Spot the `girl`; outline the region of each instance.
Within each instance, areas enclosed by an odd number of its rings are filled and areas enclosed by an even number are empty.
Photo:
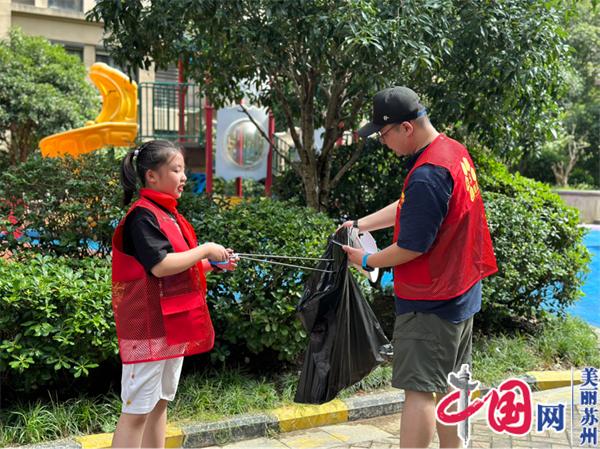
[[[237,260],[233,256],[233,251],[215,243],[208,243],[198,246],[193,228],[176,210],[177,200],[181,195],[186,181],[184,161],[181,151],[169,142],[157,140],[145,143],[124,157],[121,167],[121,181],[124,191],[124,205],[129,205],[136,190],[136,177],[144,187],[139,190],[139,199],[132,204],[127,214],[119,224],[113,237],[112,283],[113,287],[112,299],[122,364],[122,411],[112,441],[113,447],[163,447],[166,428],[167,402],[173,400],[178,384],[184,356],[210,351],[214,342],[214,332],[207,307],[205,273],[211,270],[211,261],[220,262],[219,267],[229,270],[235,269]]]

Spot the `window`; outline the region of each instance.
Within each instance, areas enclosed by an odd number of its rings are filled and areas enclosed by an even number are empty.
[[[72,55],[76,56],[81,60],[79,61],[83,61],[83,47],[76,46],[70,45],[63,45],[66,52]]]
[[[178,83],[178,70],[177,66],[171,66],[167,70],[163,70],[157,69],[155,72],[155,82],[165,82]]]
[[[35,0],[12,0],[12,3],[16,3],[21,4],[35,6]]]
[[[62,41],[50,40],[51,43],[57,45],[61,45],[65,50],[68,54],[76,56],[83,62],[83,45],[75,43],[71,43]]]
[[[116,63],[112,57],[105,50],[96,48],[96,52],[95,61],[98,62],[104,63],[123,72],[124,74],[128,76],[130,75],[127,67],[123,67]],[[132,68],[131,72],[131,76],[133,81],[138,82],[139,78],[139,73],[137,68]]]
[[[112,58],[107,54],[96,51],[96,62],[100,62],[112,66],[113,64]]]
[[[83,0],[48,0],[48,6],[51,8],[61,9],[80,12],[83,12]]]
[[[154,106],[161,108],[176,108],[178,104],[178,96],[179,90],[176,85],[164,84],[167,83],[178,83],[178,71],[177,67],[171,67],[166,70],[156,70],[155,75],[155,83],[153,91]]]

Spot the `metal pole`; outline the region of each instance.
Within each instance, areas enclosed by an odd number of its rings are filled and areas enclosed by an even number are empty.
[[[256,258],[245,256],[238,256],[242,260],[247,260],[260,263],[266,263],[276,265],[284,266],[294,268],[298,268],[303,270],[316,271],[328,273],[333,273],[333,270],[325,270],[317,268],[297,265],[274,261]]]
[[[273,138],[275,130],[275,122],[273,113],[269,110],[268,124],[269,148],[267,159],[267,169],[265,185],[265,194],[267,197],[271,197],[272,177],[272,170],[273,148]]]
[[[212,195],[212,186],[213,164],[212,156],[213,152],[213,140],[212,136],[213,116],[213,108],[207,97],[205,103],[205,120],[206,124],[205,143],[205,160],[206,182],[206,192],[208,196]]]
[[[237,161],[240,166],[243,166],[243,135],[240,129],[236,137],[237,143]],[[236,195],[241,198],[243,194],[242,189],[242,177],[236,177]],[[240,104],[244,103],[240,100]]]
[[[286,259],[299,259],[303,260],[322,261],[332,261],[335,259],[321,258],[312,257],[296,256],[276,255],[268,254],[264,254],[242,253],[234,253],[235,256],[243,257],[247,256],[248,257],[262,258],[263,259],[267,258]]]
[[[237,161],[240,166],[243,166],[243,151],[244,139],[243,130],[239,127],[236,138],[237,142]],[[242,177],[236,177],[236,195],[241,198],[243,194],[242,187]]]
[[[185,89],[184,84],[185,80],[184,73],[184,67],[183,62],[181,58],[179,58],[178,63],[178,76],[179,110],[179,128],[178,132],[179,136],[179,143],[183,143],[185,139]]]

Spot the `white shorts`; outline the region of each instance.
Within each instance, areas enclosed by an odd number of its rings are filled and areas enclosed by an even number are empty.
[[[123,402],[122,412],[132,414],[145,414],[150,413],[161,399],[172,401],[176,393],[183,363],[183,357],[150,362],[127,364],[122,365],[121,397]]]

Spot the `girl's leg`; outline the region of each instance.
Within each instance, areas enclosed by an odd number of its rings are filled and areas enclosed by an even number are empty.
[[[149,415],[144,432],[142,442],[142,447],[153,448],[160,448],[164,447],[167,421],[167,409],[168,403],[174,399],[177,389],[182,368],[183,361],[183,357],[168,359],[160,362],[162,371],[159,387],[161,399],[158,401]]]
[[[140,448],[142,443],[142,437],[144,433],[145,426],[148,415],[146,414],[136,414],[122,413],[117,424],[113,437],[112,444],[112,448]]]
[[[148,414],[146,424],[141,442],[141,447],[148,448],[163,448],[165,443],[165,438],[167,418],[167,408],[168,400],[160,399],[150,414]]]

